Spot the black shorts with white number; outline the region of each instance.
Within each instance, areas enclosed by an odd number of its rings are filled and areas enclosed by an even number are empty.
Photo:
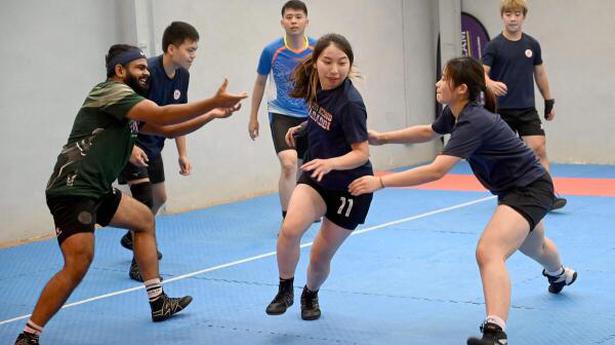
[[[366,218],[373,197],[373,193],[365,194],[358,196],[352,196],[348,191],[336,191],[323,188],[306,173],[302,173],[297,183],[309,185],[316,190],[323,199],[326,205],[326,210],[325,217],[335,224],[343,228],[350,230],[356,229],[359,224],[363,224]]]

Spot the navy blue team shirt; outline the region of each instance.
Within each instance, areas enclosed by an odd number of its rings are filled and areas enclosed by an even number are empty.
[[[449,107],[444,109],[441,116],[432,124],[432,129],[439,134],[452,134],[441,154],[458,157],[467,160],[474,174],[484,187],[496,195],[504,193],[512,188],[526,186],[543,176],[546,172],[534,154],[501,118],[498,114],[491,113],[480,104],[475,102],[467,104],[458,117],[457,122]]]
[[[306,161],[314,159],[327,159],[342,156],[352,151],[351,144],[363,142],[368,140],[366,121],[367,117],[366,107],[361,96],[350,80],[346,79],[340,86],[330,90],[320,90],[317,94],[316,99],[309,108],[309,116],[307,128],[309,148]],[[349,184],[356,178],[367,175],[373,175],[372,165],[369,160],[360,167],[349,170],[333,170],[324,176],[318,184],[327,189],[338,191],[347,191]]]
[[[506,95],[498,97],[497,101],[498,109],[522,109],[535,107],[534,86],[534,67],[543,63],[541,53],[540,43],[536,39],[524,33],[519,41],[510,41],[501,34],[496,37],[487,44],[484,55],[482,57],[482,63],[491,67],[489,77],[494,80],[506,83],[508,91]]]
[[[147,98],[154,102],[160,106],[171,104],[187,103],[187,96],[189,81],[189,74],[188,70],[181,68],[177,69],[173,79],[169,78],[164,70],[163,63],[163,55],[148,59],[148,63],[150,74],[150,88]],[[143,149],[150,159],[160,156],[166,138],[162,136],[143,134],[140,133],[137,138],[136,145]]]

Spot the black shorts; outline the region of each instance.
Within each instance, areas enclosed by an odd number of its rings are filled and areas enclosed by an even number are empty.
[[[528,221],[531,232],[535,227],[551,209],[555,198],[553,183],[550,176],[547,172],[546,174],[524,187],[517,187],[511,190],[498,195],[498,204],[508,205],[522,215]]]
[[[299,159],[303,158],[308,145],[297,145],[297,148],[292,148],[286,144],[285,136],[289,128],[297,126],[306,121],[306,118],[301,118],[278,114],[276,113],[270,113],[270,126],[274,147],[277,153],[286,150],[297,150],[297,154]]]
[[[148,167],[139,167],[129,162],[126,165],[120,174],[118,178],[118,183],[123,185],[128,183],[130,181],[138,180],[144,178],[149,178],[151,183],[154,184],[161,183],[165,181],[164,169],[162,157],[163,156],[159,155],[155,158],[153,158],[148,161]]]
[[[57,197],[53,198],[47,197],[47,205],[54,219],[56,235],[58,241],[60,245],[67,238],[76,233],[94,232],[95,224],[106,226],[110,223],[118,208],[123,194],[118,189],[114,189],[98,199],[82,197]]]
[[[533,107],[529,108],[521,109],[499,109],[497,111],[505,122],[521,137],[538,135],[540,136],[544,136],[545,132],[537,110]]]
[[[363,224],[368,213],[373,196],[373,193],[365,194],[358,196],[352,196],[348,191],[339,191],[327,190],[321,186],[308,175],[303,172],[296,184],[305,184],[310,186],[317,191],[324,201],[326,205],[326,210],[325,217],[335,224],[343,228],[350,230],[354,230],[359,224]]]

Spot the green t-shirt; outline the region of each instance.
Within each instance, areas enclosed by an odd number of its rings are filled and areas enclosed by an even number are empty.
[[[79,196],[97,199],[110,191],[112,183],[123,169],[129,158],[138,132],[138,127],[136,122],[125,117],[131,108],[145,99],[124,83],[113,81],[105,81],[95,86],[88,95],[77,115],[67,143],[58,156],[56,164],[47,186],[46,193],[48,197],[64,197]]]

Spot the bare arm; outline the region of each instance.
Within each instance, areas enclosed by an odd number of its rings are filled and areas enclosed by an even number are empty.
[[[249,123],[249,135],[253,141],[259,134],[258,111],[263,97],[267,79],[267,75],[262,75],[258,74],[255,82],[253,91],[252,95],[250,116]]]
[[[418,185],[438,180],[444,176],[461,158],[453,156],[443,155],[438,155],[432,163],[405,171],[379,177],[371,176],[364,176],[353,181],[349,186],[349,192],[353,195],[359,195],[376,191],[385,187],[405,187]]]
[[[323,176],[333,170],[348,170],[356,168],[366,163],[369,158],[369,146],[367,141],[362,142],[351,144],[352,150],[344,155],[337,157],[326,159],[315,159],[310,161],[302,166],[301,169],[305,171],[312,171],[311,177],[320,182]]]
[[[241,104],[237,104],[235,107],[229,108],[219,108],[182,123],[173,125],[158,125],[146,122],[139,132],[146,134],[152,134],[164,136],[168,138],[173,138],[186,135],[200,128],[216,118],[225,118],[230,116],[234,112],[241,108]]]
[[[386,132],[379,132],[371,130],[368,131],[369,139],[369,143],[373,145],[391,144],[394,143],[398,144],[413,143],[420,143],[427,142],[441,135],[433,131],[431,125],[416,125],[418,126],[413,126],[403,129]]]
[[[551,93],[547,76],[546,70],[543,64],[534,66],[534,77],[539,90],[541,94],[545,100],[553,99]]]
[[[225,78],[224,82],[218,90],[214,97],[184,104],[176,104],[163,106],[159,106],[155,103],[149,100],[144,100],[138,103],[130,109],[126,116],[131,119],[153,124],[156,125],[171,125],[180,123],[195,118],[216,108],[227,108],[236,106],[241,100],[247,97],[247,93],[243,92],[239,94],[232,94],[225,92],[228,82]]]

